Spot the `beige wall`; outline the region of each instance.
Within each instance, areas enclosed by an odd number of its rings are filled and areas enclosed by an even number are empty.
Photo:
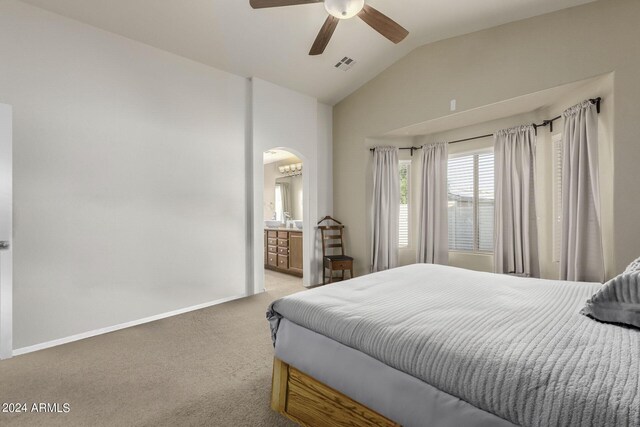
[[[598,78],[560,87],[543,95],[539,93],[522,97],[516,102],[521,110],[528,103],[529,112],[413,138],[400,138],[385,140],[370,138],[368,142],[384,143],[389,141],[398,146],[419,146],[429,142],[458,140],[473,136],[491,134],[497,130],[530,123],[541,123],[546,119],[559,116],[567,108],[585,99],[602,96],[602,111],[599,117],[599,129],[600,175],[602,194],[602,214],[607,278],[614,275],[615,268],[613,256],[613,161],[612,157],[613,91],[613,73]],[[536,186],[538,233],[541,277],[555,280],[559,275],[559,264],[553,260],[553,225],[554,221],[553,204],[553,137],[563,133],[563,121],[555,121],[554,129],[539,127],[536,148]],[[487,254],[450,251],[449,263],[453,266],[482,271],[493,271],[493,254]],[[493,148],[493,137],[479,139],[449,145],[449,155]],[[497,110],[501,107],[494,104],[480,109],[459,113],[456,118],[458,123],[476,122],[478,118],[506,114]],[[420,196],[419,179],[420,157],[416,154],[412,159],[412,206],[417,208]],[[400,265],[415,263],[415,245],[400,251]],[[415,236],[417,232],[417,209],[412,209],[411,233]],[[366,191],[366,204],[370,205],[370,191]],[[400,157],[410,159],[409,152],[403,151]]]
[[[636,0],[602,0],[590,4],[427,45],[415,50],[337,105],[334,110],[334,214],[347,225],[347,237],[350,250],[356,260],[357,275],[368,271],[367,212],[367,137],[383,134],[394,129],[448,115],[450,99],[457,99],[459,111],[467,110],[615,71],[615,105],[610,104],[613,126],[609,133],[615,136],[612,156],[616,166],[613,170],[612,225],[614,270],[622,270],[631,260],[640,255],[640,227],[636,226],[640,205],[636,196],[640,173],[637,163],[640,158],[640,122],[635,106],[640,95],[640,42],[640,3]]]

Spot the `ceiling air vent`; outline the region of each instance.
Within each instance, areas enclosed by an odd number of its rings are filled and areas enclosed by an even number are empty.
[[[346,72],[347,71],[351,69],[356,63],[356,61],[351,58],[347,57],[344,57],[343,59],[338,62],[335,66],[335,68],[339,69]]]

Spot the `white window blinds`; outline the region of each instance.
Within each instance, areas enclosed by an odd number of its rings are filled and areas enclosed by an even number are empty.
[[[484,252],[493,252],[494,246],[494,190],[495,186],[494,179],[494,153],[477,154],[477,206],[478,212],[477,217],[478,221],[477,234],[477,250]]]
[[[562,231],[562,173],[563,167],[562,134],[552,136],[553,148],[553,228],[553,262],[560,262],[561,253]]]
[[[474,156],[464,156],[449,159],[447,180],[448,186],[448,224],[449,250],[473,251],[473,246],[474,224],[473,217],[474,205],[473,201],[474,191],[473,175],[474,169]]]
[[[471,154],[450,158],[448,164],[448,213],[449,249],[458,251],[481,252],[493,252],[494,200],[494,156],[492,152]]]
[[[399,167],[400,181],[400,195],[399,218],[399,238],[398,240],[400,248],[405,248],[409,246],[409,212],[410,190],[410,169],[411,161],[400,161]]]

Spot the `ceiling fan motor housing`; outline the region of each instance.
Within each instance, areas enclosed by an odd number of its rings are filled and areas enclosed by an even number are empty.
[[[324,4],[325,8],[329,14],[337,18],[342,19],[347,19],[351,18],[355,16],[363,9],[365,2],[364,0],[324,0]]]

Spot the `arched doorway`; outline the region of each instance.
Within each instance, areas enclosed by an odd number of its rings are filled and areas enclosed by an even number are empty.
[[[263,195],[262,212],[264,223],[264,240],[263,249],[264,271],[264,286],[266,290],[273,290],[281,286],[302,286],[304,273],[304,225],[309,215],[305,215],[304,166],[304,160],[293,152],[279,148],[275,148],[263,152]]]

